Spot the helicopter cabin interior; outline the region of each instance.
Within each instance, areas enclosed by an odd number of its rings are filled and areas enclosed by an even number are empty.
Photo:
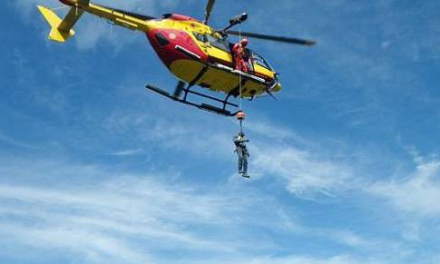
[[[209,34],[204,34],[193,32],[194,36],[202,48],[209,56],[211,60],[224,64],[233,68],[235,68],[235,63],[233,57],[233,51],[232,51],[234,44],[228,41],[224,38],[220,38]],[[264,58],[253,51],[251,49],[245,48],[245,61],[248,67],[249,73],[254,74],[262,71],[256,71],[256,68],[262,67],[268,71],[274,71]]]

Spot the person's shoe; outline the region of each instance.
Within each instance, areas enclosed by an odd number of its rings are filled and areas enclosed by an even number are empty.
[[[238,173],[241,174],[243,173],[243,170],[239,170]]]
[[[246,173],[241,176],[245,178],[250,178],[250,175]]]

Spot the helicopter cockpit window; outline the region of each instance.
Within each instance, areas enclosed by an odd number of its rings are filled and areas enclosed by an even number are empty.
[[[252,57],[255,63],[261,66],[270,70],[273,70],[271,66],[269,65],[265,59],[256,53],[252,51]]]
[[[230,53],[230,49],[227,43],[227,42],[222,39],[220,39],[210,35],[206,35],[208,42],[213,46],[217,48],[227,52]]]
[[[198,41],[206,43],[204,42],[207,42],[206,37],[206,35],[198,33],[193,32],[193,34],[196,38]]]
[[[227,52],[230,53],[230,49],[227,42],[225,40],[217,38],[211,35],[202,34],[194,32],[193,33],[193,34],[197,40],[204,43],[208,43],[212,46]]]

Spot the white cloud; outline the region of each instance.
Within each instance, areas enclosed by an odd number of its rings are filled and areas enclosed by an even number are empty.
[[[55,250],[60,256],[75,255],[81,262],[94,263],[167,263],[167,256],[159,253],[164,250],[197,252],[219,257],[223,255],[240,256],[250,243],[247,232],[241,229],[246,226],[281,226],[286,220],[278,217],[279,207],[270,205],[273,201],[261,194],[257,195],[234,184],[233,190],[213,187],[208,192],[183,184],[177,184],[170,175],[138,175],[110,172],[99,167],[72,165],[65,163],[29,161],[17,162],[12,159],[2,159],[0,173],[0,244],[6,243],[14,245],[14,249],[22,251],[45,250],[50,251]],[[259,243],[259,249],[265,252],[274,245],[270,241]],[[258,207],[264,202],[267,207]]]
[[[288,191],[303,198],[314,198],[317,194],[332,195],[351,184],[353,171],[351,167],[327,154],[323,154],[322,148],[318,147],[313,143],[296,135],[291,129],[263,121],[253,121],[246,125],[245,130],[251,141],[249,145],[251,156],[249,170],[255,179],[274,176],[278,179],[282,179],[282,183]],[[199,157],[201,152],[206,157],[213,157],[231,162],[236,160],[232,138],[233,134],[228,134],[224,128],[224,124],[234,127],[227,120],[217,121],[215,116],[209,119],[190,111],[188,115],[179,113],[177,117],[172,119],[159,119],[146,113],[119,111],[115,110],[105,122],[105,128],[109,131],[126,134],[130,131],[136,131],[138,142],[159,142],[161,148],[183,151]],[[201,118],[203,118],[203,128],[199,125]],[[236,128],[229,133],[237,133]],[[167,109],[163,111],[171,112]]]
[[[337,255],[339,256],[323,257],[322,258],[307,256],[294,256],[276,257],[272,256],[262,257],[252,257],[244,259],[229,259],[218,261],[216,261],[190,262],[197,264],[197,263],[216,264],[224,263],[247,264],[373,264],[377,264],[386,263],[390,264],[390,262],[384,262],[379,260],[367,258],[356,258],[352,256],[346,255]]]
[[[81,256],[85,261],[93,263],[98,263],[102,261],[113,263],[145,263],[150,259],[145,253],[141,254],[132,249],[120,239],[90,231],[84,225],[75,227],[65,223],[61,223],[50,227],[33,226],[35,227],[17,224],[12,225],[4,224],[0,224],[0,233],[4,238],[11,239],[12,243],[16,243],[33,248],[48,250],[67,251],[72,254],[72,258],[78,258],[73,256],[77,254]],[[60,221],[66,220],[61,217]]]
[[[118,188],[101,186],[97,189],[85,191],[77,190],[56,190],[49,188],[40,188],[5,185],[0,185],[2,204],[6,205],[1,208],[2,219],[0,225],[3,240],[10,239],[19,245],[39,249],[56,249],[62,252],[78,254],[87,261],[90,255],[94,255],[99,259],[118,261],[122,263],[144,263],[150,257],[148,252],[160,247],[194,248],[208,251],[212,250],[219,251],[225,250],[222,246],[190,233],[185,226],[195,224],[218,223],[224,220],[218,211],[224,212],[223,202],[210,197],[198,197],[175,190],[167,191],[165,186],[139,182],[133,182],[136,186],[131,185]],[[127,242],[131,239],[142,241],[149,246],[147,251],[137,249],[137,243]],[[139,192],[139,185],[144,187],[143,193]],[[7,221],[8,217],[19,221]],[[14,206],[7,206],[7,204],[17,204]]]
[[[250,130],[251,131],[260,135],[280,141],[281,140],[294,140],[295,142],[302,143],[306,143],[306,141],[294,133],[291,129],[277,125],[271,124],[272,123],[266,121],[252,120],[253,121],[248,124],[244,124],[247,126],[245,128]]]
[[[350,231],[332,230],[325,230],[327,231],[323,231],[321,235],[327,236],[342,244],[355,248],[364,249],[371,248],[376,242],[374,242],[364,238],[361,236],[355,233]]]
[[[200,256],[209,254],[214,260],[202,263],[309,263],[313,264],[378,263],[358,260],[347,256],[337,256],[321,258],[316,255],[304,256],[274,257],[269,254],[278,250],[293,252],[277,243],[275,238],[264,239],[256,230],[285,233],[286,237],[323,240],[350,247],[359,252],[369,252],[376,256],[384,244],[349,231],[333,229],[326,230],[318,228],[303,226],[291,206],[287,212],[273,197],[249,188],[248,182],[240,181],[229,182],[224,186],[211,186],[208,190],[176,182],[176,177],[171,175],[149,174],[138,175],[113,171],[95,166],[84,166],[52,161],[45,162],[2,158],[0,169],[0,244],[9,243],[19,251],[57,251],[53,257],[71,255],[83,263],[173,263],[175,259],[162,254],[163,250],[171,250],[175,252],[191,252],[192,256],[182,257],[181,263],[199,263]],[[312,189],[318,186],[307,186]],[[18,254],[14,251],[7,254]]]
[[[440,215],[440,205],[438,202],[440,199],[440,183],[439,179],[440,173],[440,161],[436,159],[426,161],[419,158],[416,158],[417,167],[414,173],[408,177],[379,182],[371,186],[370,192],[383,198],[398,210],[403,212],[412,214],[418,216],[428,216],[435,217]]]
[[[162,105],[158,105],[153,114],[145,113],[139,113],[139,111],[129,112],[125,110],[121,111],[117,109],[112,112],[104,122],[104,125],[106,129],[115,133],[127,133],[135,131],[137,141],[144,144],[152,142],[159,145],[163,149],[183,150],[188,153],[193,154],[200,157],[200,153],[210,157],[214,156],[223,158],[232,157],[234,148],[232,140],[232,134],[227,134],[223,128],[225,124],[230,124],[225,120],[220,120],[215,116],[206,116],[193,110],[178,112],[181,109],[174,105],[166,105],[167,109],[161,109]],[[167,116],[173,111],[177,111],[171,116]],[[158,118],[158,116],[166,116],[166,119]],[[199,125],[201,120],[203,120],[203,126]],[[170,107],[177,107],[174,109],[170,109]]]
[[[378,264],[383,262],[375,260],[373,261],[356,259],[350,256],[337,256],[326,258],[303,257],[301,256],[290,256],[292,257],[278,258],[268,258],[267,260],[261,259],[263,260],[254,260],[249,263],[256,264],[267,264],[271,263],[276,264],[362,264],[373,263]],[[245,263],[247,262],[242,262]]]
[[[111,155],[118,156],[130,156],[137,155],[141,153],[142,153],[143,149],[139,148],[135,149],[128,149],[116,151],[112,153],[111,154]]]
[[[287,183],[286,188],[291,192],[301,197],[310,198],[316,194],[333,195],[333,191],[346,188],[352,173],[351,168],[325,158],[319,157],[319,153],[315,153],[311,151],[298,149],[284,143],[279,145],[272,145],[256,148],[255,154],[252,163],[258,173],[265,176],[272,175],[282,177]]]
[[[0,132],[0,142],[3,142],[16,147],[31,149],[36,149],[38,148],[34,146],[20,141],[16,140],[15,139],[5,135],[4,134]]]
[[[259,228],[272,232],[283,232],[288,237],[324,240],[350,247],[359,252],[370,252],[372,257],[382,256],[381,248],[388,248],[387,244],[376,240],[370,240],[355,232],[333,229],[326,230],[302,226],[292,212],[292,207],[287,212],[273,197],[252,189],[241,181],[219,187],[199,188],[176,182],[176,178],[169,175],[138,175],[114,172],[94,166],[82,166],[59,162],[17,161],[2,158],[0,169],[0,244],[8,243],[21,252],[44,251],[58,252],[54,256],[71,256],[83,263],[174,263],[175,258],[162,253],[168,250],[175,252],[192,252],[181,258],[181,263],[256,263],[281,263],[338,264],[353,263],[357,264],[382,263],[378,260],[363,260],[354,256],[331,254],[327,257],[294,255],[286,257],[274,257],[270,253],[280,250],[291,253],[291,249],[278,244],[271,238],[267,240],[255,233]],[[199,261],[201,255],[211,255],[212,261]],[[305,160],[313,159],[303,153]]]

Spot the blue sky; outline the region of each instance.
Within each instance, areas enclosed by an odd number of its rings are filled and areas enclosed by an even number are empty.
[[[172,89],[176,81],[157,58],[144,35],[119,28],[113,28],[104,21],[85,15],[76,27],[77,35],[64,45],[47,42],[48,27],[34,6],[38,3],[57,8],[57,1],[47,0],[2,1],[0,56],[2,79],[0,94],[0,263],[190,263],[315,264],[440,263],[440,181],[440,120],[438,83],[440,74],[440,3],[434,0],[418,1],[350,1],[346,0],[320,1],[218,1],[212,19],[213,25],[220,27],[232,16],[246,10],[251,17],[241,29],[309,38],[319,41],[317,47],[307,48],[252,40],[250,45],[267,59],[280,73],[284,89],[276,102],[267,98],[244,104],[248,117],[245,128],[250,141],[250,181],[237,176],[232,137],[239,129],[235,121],[175,104],[144,90],[146,82]],[[203,15],[205,1],[153,0],[100,0],[101,3],[156,16],[173,11],[198,17]]]

